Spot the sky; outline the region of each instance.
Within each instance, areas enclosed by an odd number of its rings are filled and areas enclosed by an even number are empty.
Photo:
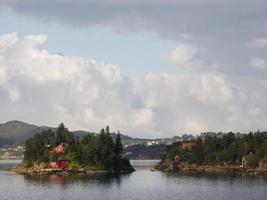
[[[209,131],[233,131],[246,132],[267,129],[267,0],[227,0],[223,1],[205,0],[200,1],[188,0],[73,0],[0,0],[0,123],[12,120],[19,120],[38,125],[56,126],[63,121],[70,130],[82,130],[97,131],[109,124],[111,131],[119,131],[134,137],[169,137],[174,135],[193,134]]]

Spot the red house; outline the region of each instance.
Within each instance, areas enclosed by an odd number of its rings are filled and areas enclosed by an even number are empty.
[[[58,146],[54,148],[54,151],[57,153],[63,153],[64,151],[64,146],[62,145],[58,145]]]
[[[176,155],[174,159],[175,162],[180,162],[181,161],[181,157],[178,155]]]
[[[68,166],[69,162],[69,160],[60,159],[62,160],[53,161],[55,162],[50,162],[50,167],[54,169],[64,169]]]
[[[187,148],[190,149],[194,146],[201,143],[201,140],[190,140],[188,141],[183,141],[182,146],[183,149]]]

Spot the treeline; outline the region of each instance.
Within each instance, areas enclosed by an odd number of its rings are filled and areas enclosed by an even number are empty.
[[[206,136],[202,141],[199,137],[197,144],[190,149],[186,148],[182,148],[182,142],[177,142],[167,147],[166,154],[163,159],[167,158],[174,160],[175,156],[180,156],[182,162],[188,162],[189,164],[206,165],[226,165],[242,165],[242,158],[246,160],[247,167],[257,168],[261,163],[267,165],[267,137],[266,132],[259,132],[246,134],[241,137],[239,136],[237,137],[233,132],[226,134],[222,137],[212,136]]]
[[[41,162],[48,163],[52,161],[56,161],[58,159],[66,159],[70,161],[69,168],[74,168],[85,167],[95,169],[104,169],[123,170],[127,170],[132,169],[128,158],[123,157],[123,148],[121,143],[120,134],[118,133],[114,142],[109,131],[109,127],[100,131],[100,134],[89,134],[79,139],[71,132],[61,123],[55,133],[50,130],[46,130],[40,133],[35,134],[32,138],[28,139],[25,144],[25,149],[24,158],[23,162],[25,166],[30,167],[35,163],[40,163]],[[52,150],[56,147],[61,144],[65,145],[64,146],[64,153],[59,154]]]

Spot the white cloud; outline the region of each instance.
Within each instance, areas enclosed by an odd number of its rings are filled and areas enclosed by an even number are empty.
[[[187,69],[193,70],[201,64],[206,68],[206,63],[216,63],[220,68],[220,72],[235,76],[240,74],[240,70],[244,74],[251,75],[251,70],[247,58],[252,55],[261,55],[266,53],[264,48],[249,48],[250,45],[257,47],[266,47],[266,42],[267,22],[267,13],[266,11],[267,1],[261,0],[245,0],[224,1],[204,0],[204,1],[188,0],[171,1],[161,0],[137,0],[133,1],[111,0],[94,0],[86,1],[82,0],[68,1],[64,3],[60,0],[30,1],[12,0],[0,0],[0,6],[4,11],[11,12],[11,16],[19,18],[27,16],[31,19],[37,19],[44,23],[44,27],[46,27],[46,22],[50,22],[70,27],[84,27],[85,29],[99,27],[124,33],[143,31],[149,35],[156,33],[158,38],[164,38],[173,42],[186,42],[191,43],[198,47],[207,49],[207,53],[204,56],[196,57],[189,52],[183,52],[183,56],[173,58],[178,65],[184,67],[185,63]],[[247,45],[246,45],[250,39],[256,38]]]
[[[207,128],[203,122],[201,123],[197,121],[191,120],[186,120],[185,122],[185,126],[184,128],[187,133],[193,133],[191,132],[195,133],[197,132],[199,133],[207,131]]]
[[[267,69],[267,61],[266,59],[258,58],[252,58],[250,62],[251,66],[259,70],[263,70]]]
[[[11,88],[9,89],[8,90],[9,97],[11,101],[11,102],[15,102],[19,100],[20,99],[20,95],[19,91],[15,88]]]
[[[0,49],[4,48],[8,48],[7,47],[12,45],[16,43],[18,40],[17,34],[14,31],[13,33],[5,34],[7,35],[2,35],[0,39]]]
[[[227,101],[230,101],[233,97],[231,88],[227,85],[226,81],[221,77],[217,75],[211,74],[206,74],[201,76],[199,80],[194,84],[194,86],[191,91],[191,94],[196,97],[201,101],[207,103],[227,103]]]
[[[180,68],[191,68],[195,69],[199,67],[200,67],[201,63],[200,61],[194,58],[195,54],[194,50],[187,47],[181,46],[180,47],[176,47],[170,54],[169,57],[170,61],[174,63]]]
[[[152,122],[153,120],[153,113],[152,109],[146,107],[142,109],[141,112],[137,112],[135,117],[136,119],[135,121],[136,125],[143,124],[148,124]]]
[[[0,55],[0,86],[2,82],[3,84],[8,78],[8,68],[4,62],[4,58]]]
[[[246,130],[266,128],[267,120],[266,95],[260,88],[253,80],[247,80],[243,82],[238,82],[215,72],[206,71],[197,73],[188,72],[174,75],[149,73],[137,76],[123,77],[120,73],[119,68],[111,64],[107,64],[84,58],[54,54],[42,48],[47,36],[43,35],[20,37],[13,33],[6,35],[0,36],[0,96],[1,102],[0,106],[1,112],[6,114],[0,116],[1,121],[16,119],[38,124],[55,126],[62,121],[71,129],[80,129],[96,131],[106,125],[110,125],[112,130],[119,130],[136,137],[146,136],[163,137],[186,133],[198,133],[205,130],[225,131],[234,130]],[[192,59],[186,49],[177,49],[178,62],[185,63],[191,63]]]
[[[253,117],[257,117],[263,114],[263,111],[259,108],[254,108],[250,110],[249,109],[248,114],[251,115]]]
[[[178,68],[188,71],[196,71],[211,70],[215,70],[218,66],[215,64],[211,65],[203,62],[201,59],[197,58],[197,56],[199,56],[200,51],[203,53],[207,50],[206,49],[202,49],[200,50],[194,47],[190,45],[186,45],[188,46],[179,46],[172,50],[169,54],[169,61],[175,64]]]

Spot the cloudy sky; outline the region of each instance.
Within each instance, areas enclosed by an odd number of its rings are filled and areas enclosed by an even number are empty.
[[[82,129],[96,131],[109,124],[113,131],[120,131],[134,137],[165,137],[187,133],[196,134],[205,131],[242,131],[267,130],[267,0],[227,0],[223,1],[205,0],[199,1],[191,0],[47,0],[0,0],[0,123],[15,119],[40,125],[56,126],[62,121],[72,130]]]

